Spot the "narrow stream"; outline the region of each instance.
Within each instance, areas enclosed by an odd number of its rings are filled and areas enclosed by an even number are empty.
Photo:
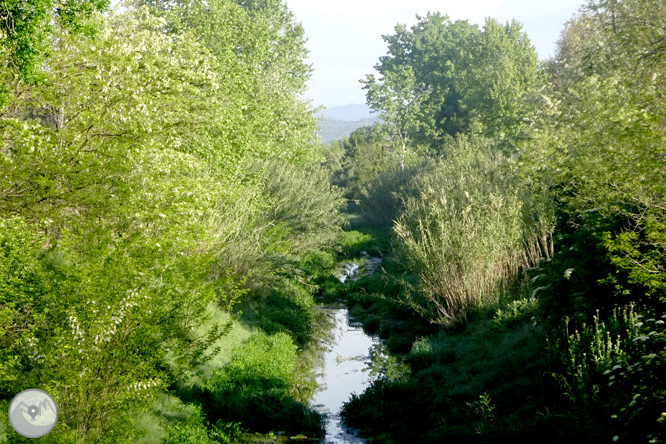
[[[325,355],[325,362],[322,371],[317,380],[321,388],[314,396],[312,404],[315,409],[326,416],[326,437],[324,443],[329,444],[356,444],[365,443],[362,439],[356,436],[353,430],[349,429],[342,424],[339,413],[343,403],[349,400],[351,393],[361,394],[370,382],[369,375],[363,371],[367,366],[366,361],[371,347],[379,343],[379,339],[366,335],[363,331],[360,322],[355,322],[346,309],[341,307],[319,307],[329,316],[334,317],[335,322],[333,340],[327,344],[329,348]],[[363,274],[373,274],[381,261],[380,258],[371,257],[364,252],[365,263],[363,267],[351,262],[344,264],[343,274],[339,278],[343,283],[348,279],[356,280]]]

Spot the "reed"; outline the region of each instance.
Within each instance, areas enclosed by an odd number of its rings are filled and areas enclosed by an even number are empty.
[[[546,194],[539,186],[521,180],[511,160],[481,141],[460,137],[448,147],[447,156],[438,162],[432,171],[419,177],[416,182],[417,196],[405,199],[404,210],[396,222],[394,230],[398,239],[398,253],[401,261],[419,280],[419,294],[425,298],[426,304],[418,303],[413,293],[407,295],[405,301],[434,322],[447,325],[464,322],[470,309],[497,303],[500,295],[516,282],[521,269],[532,266],[542,257],[551,254],[552,212],[541,211],[550,204]]]

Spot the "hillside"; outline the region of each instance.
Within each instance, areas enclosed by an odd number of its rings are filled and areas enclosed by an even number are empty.
[[[370,108],[365,104],[346,104],[346,105],[327,108],[322,113],[326,119],[335,120],[353,120],[371,118],[371,113]]]
[[[347,137],[355,130],[361,127],[374,125],[375,123],[379,121],[379,118],[374,116],[369,118],[350,120],[341,120],[327,119],[321,122],[318,134],[323,142],[327,143]]]

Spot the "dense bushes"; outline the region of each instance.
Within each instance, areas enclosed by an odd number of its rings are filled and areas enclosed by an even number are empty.
[[[27,224],[17,220],[5,220],[0,223],[0,242],[3,260],[0,289],[3,311],[3,356],[2,396],[9,396],[24,387],[43,387],[54,396],[62,410],[59,432],[53,438],[64,441],[82,433],[100,440],[109,433],[122,435],[121,429],[126,426],[132,410],[146,405],[152,396],[181,374],[183,370],[201,364],[205,358],[201,354],[210,341],[224,334],[225,329],[216,324],[208,331],[198,335],[191,328],[206,318],[205,306],[215,297],[212,288],[206,281],[206,267],[200,255],[192,262],[189,258],[164,256],[159,249],[118,242],[116,248],[93,263],[76,256],[63,247],[44,248],[44,239],[31,234]],[[156,270],[160,270],[160,280],[155,279]],[[78,401],[84,397],[88,400],[84,405]]]
[[[377,380],[361,395],[352,397],[343,409],[342,414],[348,424],[364,429],[373,437],[384,442],[404,443],[415,442],[433,443],[445,440],[456,442],[490,442],[520,435],[550,442],[559,441],[545,439],[551,431],[542,428],[538,404],[544,390],[542,376],[546,366],[543,329],[532,321],[537,309],[536,303],[513,302],[469,324],[466,331],[458,333],[444,331],[416,340],[404,359],[411,369],[409,378],[393,379],[385,378]]]
[[[293,274],[298,272],[300,258],[313,254],[321,248],[331,247],[345,222],[340,212],[344,205],[342,191],[330,185],[328,173],[316,164],[291,165],[277,158],[248,161],[236,178],[243,186],[229,186],[227,192],[233,197],[220,200],[218,212],[214,217],[216,234],[223,241],[218,251],[218,268],[240,276],[248,274],[262,275],[277,272]]]
[[[425,161],[414,165],[409,165],[402,169],[396,165],[384,171],[374,179],[366,183],[360,193],[361,214],[373,225],[386,230],[392,228],[395,220],[401,212],[406,197],[416,194],[412,181],[415,176],[427,172],[431,166]]]
[[[344,201],[317,163],[313,116],[308,104],[298,99],[311,70],[304,62],[304,33],[287,7],[280,1],[251,5],[226,0],[180,3],[172,8],[140,1],[105,14],[86,14],[79,25],[96,30],[95,35],[74,33],[54,22],[51,56],[43,63],[43,82],[25,83],[7,67],[0,69],[4,94],[0,118],[0,397],[4,404],[23,388],[40,387],[53,394],[60,407],[60,420],[47,439],[56,442],[133,442],[137,433],[131,419],[155,401],[157,394],[203,383],[202,365],[216,357],[236,318],[219,313],[231,310],[242,299],[259,301],[268,307],[260,324],[295,349],[291,337],[303,347],[313,326],[307,308],[312,302],[313,282],[304,262],[320,248],[331,245],[343,222],[339,212]],[[169,424],[167,442],[223,442],[223,423],[211,422],[203,413],[186,423]],[[259,412],[292,408],[295,421],[305,418],[318,430],[318,417],[290,396],[291,385],[306,386],[290,379],[271,395],[280,403],[248,402]],[[0,440],[11,432],[3,418]],[[292,350],[286,356],[293,363],[297,353]],[[248,406],[245,419],[256,418]]]

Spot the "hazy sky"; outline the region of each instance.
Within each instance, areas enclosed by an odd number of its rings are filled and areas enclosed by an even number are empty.
[[[524,28],[542,60],[551,55],[564,24],[578,9],[585,0],[356,0],[285,0],[303,26],[308,39],[309,61],[314,69],[307,94],[316,105],[335,106],[351,103],[365,103],[365,95],[358,80],[374,72],[373,66],[378,62],[378,58],[386,53],[386,45],[380,36],[393,33],[393,29],[398,22],[410,26],[416,24],[415,14],[425,16],[428,11],[445,13],[453,20],[462,19],[481,25],[486,17],[493,17],[503,22],[509,21],[514,18],[523,24]]]

